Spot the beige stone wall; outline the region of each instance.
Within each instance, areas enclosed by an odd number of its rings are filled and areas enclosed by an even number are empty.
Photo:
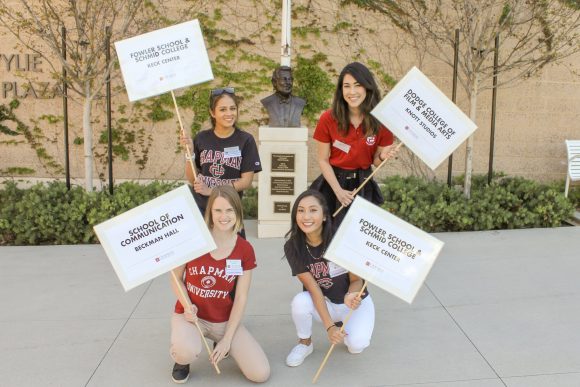
[[[580,138],[580,78],[561,66],[549,66],[541,76],[527,80],[513,87],[498,89],[495,142],[494,170],[503,171],[510,175],[516,175],[544,181],[565,178],[566,168],[566,153],[564,140]],[[474,170],[479,173],[487,173],[489,154],[491,110],[491,90],[480,95],[478,104],[477,123],[479,127],[475,135]],[[462,145],[454,156],[454,172],[461,172],[464,150]],[[568,61],[577,69],[580,62],[580,55]]]
[[[580,69],[580,55],[565,60],[565,65],[550,65],[540,75],[498,92],[494,169],[512,175],[522,176],[544,181],[564,178],[566,169],[565,139],[580,139],[580,77],[568,69]],[[309,55],[318,49],[328,55],[327,66],[334,81],[343,65],[355,59],[363,61],[371,59],[380,62],[389,73],[399,78],[413,65],[418,64],[410,53],[398,51],[396,31],[384,25],[384,19],[354,9],[340,10],[332,0],[315,2],[319,6],[301,20],[294,20],[295,25],[307,24],[314,20],[320,25],[329,25],[338,19],[348,21],[354,26],[362,20],[369,25],[375,25],[379,39],[364,39],[348,30],[338,31],[324,30],[320,36],[309,35],[305,38],[295,37],[295,55]],[[146,169],[139,170],[133,160],[125,161],[117,159],[114,165],[114,174],[117,179],[183,179],[183,156],[177,151],[177,120],[169,120],[159,124],[146,123],[141,125],[144,133],[153,137]],[[13,82],[17,82],[22,97],[23,85],[31,79],[47,82],[53,87],[48,64],[28,56],[31,52],[22,51],[6,36],[0,42],[0,104],[8,104],[13,96]],[[34,169],[33,177],[60,177],[46,171],[33,150],[21,139],[0,134],[0,171],[13,167],[24,167]],[[487,173],[489,149],[491,92],[487,91],[479,95],[477,117],[478,129],[475,134],[474,173]],[[28,92],[17,112],[17,116],[29,124],[43,114],[63,115],[61,97],[43,98]],[[255,9],[242,2],[224,9],[224,23],[239,39],[260,24]],[[81,105],[71,102],[69,108],[70,115],[71,171],[73,177],[82,180],[83,168],[82,145],[72,145],[73,138],[82,136],[81,117]],[[264,90],[243,101],[240,119],[245,122],[244,129],[255,135],[260,121],[266,119],[259,100],[270,93],[269,85],[265,85]],[[451,95],[451,67],[426,58],[420,67],[447,95]],[[59,163],[64,164],[62,122],[52,125],[42,122],[38,125],[51,142],[46,144],[48,152]],[[275,61],[279,61],[279,48],[268,36],[255,37],[254,51]],[[309,181],[318,175],[315,146],[311,139],[309,146]],[[454,153],[453,174],[462,174],[464,169],[464,144]],[[101,101],[95,108],[94,131],[99,133],[105,126],[104,110]],[[385,174],[406,174],[410,172],[401,160],[392,164]],[[114,106],[129,105],[125,93],[114,96]],[[445,162],[436,170],[436,177],[446,180],[447,166]],[[460,92],[458,104],[467,113],[468,105],[464,93]],[[15,56],[9,64],[12,53],[18,56],[20,70],[16,70]],[[184,112],[186,126],[191,122],[191,112]],[[106,174],[106,168],[101,164],[95,171]],[[105,152],[104,145],[96,145],[96,152]],[[272,36],[279,41],[279,31],[275,30]],[[18,145],[6,144],[12,140],[21,141]],[[295,7],[310,3],[295,1]],[[248,67],[248,63],[239,63],[240,68]],[[210,57],[215,57],[216,51],[210,51]],[[314,130],[310,127],[310,139]],[[242,23],[251,19],[252,23]]]

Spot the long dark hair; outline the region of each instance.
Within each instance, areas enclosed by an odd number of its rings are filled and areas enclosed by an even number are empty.
[[[360,108],[363,115],[363,129],[366,136],[377,135],[380,125],[378,120],[369,113],[379,102],[381,98],[380,92],[373,76],[369,69],[364,65],[358,62],[353,62],[344,67],[339,76],[332,104],[332,116],[338,123],[339,132],[344,136],[347,136],[350,124],[349,107],[344,98],[342,88],[345,75],[350,74],[361,85],[365,88],[366,92],[365,100],[361,103]]]
[[[324,252],[332,239],[332,218],[324,197],[319,191],[309,189],[300,194],[295,201],[291,213],[291,228],[285,236],[287,239],[284,246],[284,250],[286,258],[295,262],[306,265],[306,255],[308,254],[306,250],[306,237],[304,233],[297,224],[296,217],[299,204],[304,198],[312,196],[318,201],[322,208],[324,220],[322,226],[322,242],[321,247]]]

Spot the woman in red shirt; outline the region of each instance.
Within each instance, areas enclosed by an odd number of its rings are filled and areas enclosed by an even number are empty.
[[[354,198],[353,191],[371,174],[371,165],[379,165],[389,154],[393,140],[393,134],[369,113],[377,105],[381,98],[380,92],[372,74],[368,68],[361,63],[353,62],[345,67],[340,74],[333,100],[332,107],[321,115],[313,136],[317,143],[318,160],[322,175],[315,180],[311,187],[321,192],[325,197],[331,214],[341,206],[348,206]],[[382,204],[383,198],[377,183],[373,179],[358,194],[376,204]],[[334,226],[338,227],[346,212],[342,211],[333,221]]]
[[[178,298],[172,318],[171,346],[170,353],[175,362],[172,375],[174,382],[185,383],[189,376],[189,365],[197,359],[202,349],[202,338],[194,324],[196,320],[204,335],[217,343],[209,359],[215,365],[230,353],[247,379],[254,382],[264,382],[269,378],[270,372],[269,362],[261,347],[241,322],[245,310],[253,270],[256,266],[255,254],[251,244],[237,234],[243,228],[242,215],[242,204],[239,196],[233,186],[215,186],[208,199],[205,220],[217,246],[215,250],[191,261],[175,270],[176,277],[184,279],[178,284],[172,282],[173,291]],[[186,293],[189,297],[190,304],[182,298]],[[191,304],[191,308],[184,309],[183,305]]]

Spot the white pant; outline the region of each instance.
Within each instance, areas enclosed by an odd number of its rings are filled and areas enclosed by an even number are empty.
[[[370,341],[374,327],[375,313],[374,305],[371,297],[369,294],[361,303],[359,307],[353,312],[344,329],[347,334],[344,341],[350,353],[360,353],[370,345]],[[321,319],[315,308],[311,296],[307,290],[296,295],[291,303],[292,317],[297,330],[297,334],[300,339],[306,339],[311,337],[312,333],[312,317],[321,323]],[[342,321],[351,310],[344,304],[335,304],[326,299],[326,305],[330,314],[331,318],[334,322]]]

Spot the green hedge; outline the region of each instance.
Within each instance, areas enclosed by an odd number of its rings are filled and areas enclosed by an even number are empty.
[[[564,220],[570,217],[580,196],[578,187],[570,193],[571,200],[564,199],[562,183],[544,185],[520,178],[497,177],[489,187],[484,176],[476,176],[473,180],[472,198],[468,201],[460,191],[438,182],[430,182],[414,177],[391,177],[385,180],[382,189],[386,200],[383,207],[403,219],[428,232],[481,230],[560,226]],[[80,187],[74,187],[68,192],[64,183],[37,184],[27,189],[21,189],[13,182],[6,182],[0,190],[0,245],[76,244],[98,242],[93,232],[93,226],[152,199],[182,184],[156,182],[146,185],[129,182],[116,186],[113,197],[106,192],[86,192]],[[257,218],[257,188],[246,189],[243,202],[245,218]]]
[[[466,199],[460,190],[438,182],[430,182],[414,177],[392,177],[385,180],[382,189],[385,199],[383,207],[404,220],[428,232],[457,231],[467,231],[560,226],[564,220],[570,218],[574,209],[574,204],[563,196],[563,191],[549,185],[545,185],[521,178],[500,176],[496,178],[487,186],[487,176],[475,176],[472,185],[471,199]]]
[[[247,219],[257,219],[258,215],[258,193],[257,188],[252,187],[245,190],[242,201],[244,218]]]
[[[88,193],[81,187],[72,187],[69,192],[63,182],[54,182],[47,184],[37,184],[27,189],[20,189],[14,182],[6,182],[0,193],[0,244],[23,245],[58,244],[97,243],[97,239],[93,231],[93,226],[150,200],[178,186],[178,184],[154,182],[148,185],[140,185],[136,183],[123,183],[115,187],[115,191],[113,197],[106,192],[94,192]]]
[[[76,244],[81,243],[99,243],[93,231],[93,226],[157,197],[177,187],[183,183],[172,183],[154,182],[147,185],[142,185],[132,182],[128,182],[117,185],[112,196],[105,191],[87,193],[83,188],[76,186],[67,191],[66,185],[62,182],[52,182],[48,184],[37,184],[27,189],[21,189],[13,182],[6,182],[0,192],[0,245]],[[245,192],[243,203],[245,218],[257,218],[257,189],[250,189]]]
[[[568,198],[572,203],[579,212],[580,210],[580,183],[571,183],[569,189]],[[558,192],[564,192],[565,186],[565,180],[560,180],[550,184],[550,186]]]

